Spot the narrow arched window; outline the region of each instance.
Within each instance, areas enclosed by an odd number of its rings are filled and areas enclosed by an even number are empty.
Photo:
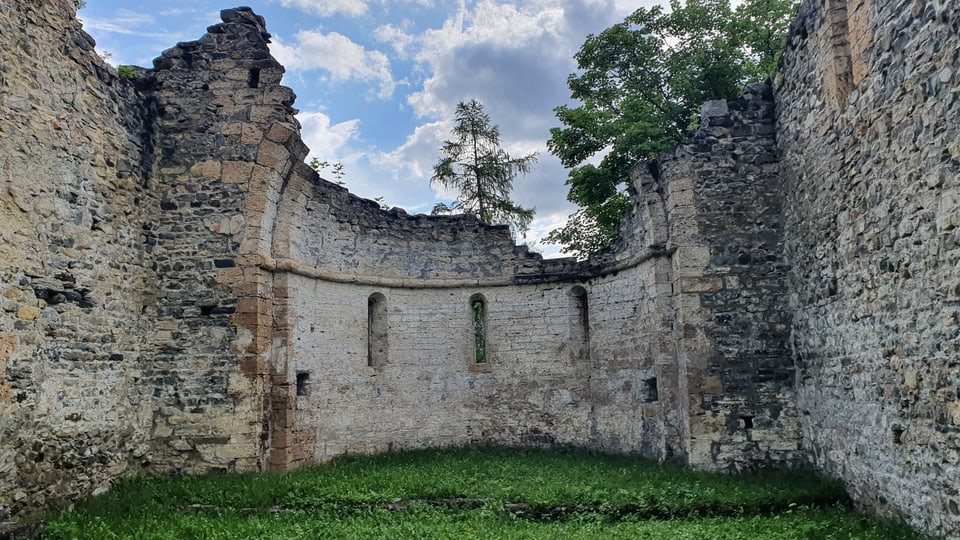
[[[387,343],[388,333],[387,304],[385,296],[380,293],[374,293],[368,299],[368,366],[376,367],[385,365],[387,360]]]
[[[473,323],[475,363],[480,364],[485,363],[487,359],[486,352],[486,303],[484,298],[481,294],[476,294],[471,297],[470,302]]]
[[[587,292],[584,287],[578,285],[571,288],[569,295],[570,299],[570,342],[571,348],[580,359],[588,359],[590,348],[590,334],[589,311]]]

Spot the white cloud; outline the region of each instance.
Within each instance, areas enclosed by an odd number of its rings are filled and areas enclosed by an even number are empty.
[[[428,182],[432,174],[432,168],[438,159],[439,149],[442,145],[444,140],[449,137],[450,125],[448,121],[437,121],[424,124],[415,128],[414,133],[409,136],[403,145],[389,152],[382,152],[376,158],[376,162],[385,169],[393,171],[392,176],[395,181],[401,181]]]
[[[154,33],[144,32],[142,28],[153,26],[156,22],[152,15],[125,9],[117,11],[115,15],[109,18],[100,18],[85,16],[81,11],[80,18],[87,32],[129,35],[135,35],[148,38],[165,37],[170,35],[165,33]]]
[[[292,7],[310,13],[325,17],[337,14],[341,14],[349,16],[357,16],[364,15],[367,11],[367,3],[363,0],[278,0],[283,7]]]
[[[409,21],[405,21],[405,23],[400,27],[390,24],[383,25],[375,29],[373,35],[377,41],[391,45],[398,56],[404,59],[409,58],[411,49],[415,46],[417,39],[412,35],[408,34],[406,30],[410,26]]]
[[[438,197],[429,186],[430,169],[437,158],[437,149],[449,130],[444,122],[431,123],[417,128],[400,147],[388,152],[367,145],[359,135],[360,121],[354,120],[332,124],[329,116],[319,111],[301,112],[297,115],[302,127],[302,138],[311,150],[309,156],[333,163],[339,162],[344,165],[344,183],[351,192],[359,196],[371,199],[382,197],[386,204],[400,207],[411,213],[429,213]],[[327,170],[320,175],[332,181]]]
[[[471,12],[462,6],[456,14],[446,20],[441,28],[429,30],[417,38],[419,49],[414,58],[433,74],[424,84],[423,90],[410,96],[409,103],[420,117],[439,117],[450,113],[455,102],[466,97],[462,96],[451,100],[450,91],[465,86],[480,90],[493,88],[498,84],[503,85],[512,84],[503,61],[508,58],[530,60],[521,62],[528,65],[555,55],[554,47],[543,47],[544,41],[557,43],[557,33],[563,9],[529,5],[526,9],[509,4],[498,4],[490,0],[481,0]],[[392,43],[404,43],[406,37],[394,30]]]
[[[527,233],[527,240],[533,241],[533,247],[545,257],[562,257],[571,255],[560,253],[561,246],[554,244],[547,244],[542,242],[542,239],[553,230],[566,224],[569,211],[557,211],[552,213],[542,212],[538,212],[531,224]]]
[[[331,120],[329,116],[321,112],[306,112],[302,111],[297,115],[302,127],[301,133],[304,141],[311,150],[310,155],[324,161],[338,162],[344,159],[345,149],[350,142],[356,139],[359,132],[360,120],[354,119],[331,125]]]
[[[336,15],[342,15],[352,17],[357,17],[369,14],[369,3],[365,0],[273,0],[285,7],[292,7],[308,13],[324,17],[328,17]],[[431,0],[377,0],[377,4],[387,9],[394,3],[412,3],[424,6],[430,6],[434,4]]]
[[[173,31],[168,28],[170,15],[167,11],[147,12],[124,8],[93,10],[89,8],[78,12],[78,18],[82,23],[85,30],[95,37],[97,44],[97,51],[115,65],[124,64],[133,64],[149,66],[153,58],[157,57],[161,51],[172,46],[179,41],[185,41],[198,38],[203,33],[203,29],[210,24],[210,17],[199,10],[191,10],[177,15],[178,23]]]
[[[158,14],[164,17],[181,17],[186,15],[193,14],[202,13],[199,9],[188,7],[176,7],[174,8],[170,8],[159,11]]]
[[[397,85],[392,76],[390,62],[386,55],[379,51],[368,50],[338,32],[323,33],[321,30],[299,31],[295,36],[296,44],[288,46],[275,36],[270,46],[271,52],[276,59],[289,69],[299,71],[324,70],[330,75],[324,80],[335,83],[351,80],[357,80],[378,85],[377,98],[386,99],[391,97]]]
[[[402,28],[387,26],[378,30],[378,37],[404,54],[410,54],[428,75],[421,90],[408,96],[408,104],[419,117],[440,118],[451,114],[456,101],[477,97],[484,101],[495,121],[503,117],[522,130],[521,136],[547,138],[546,130],[553,124],[552,108],[568,100],[569,93],[565,86],[566,76],[577,69],[573,57],[587,33],[600,31],[623,18],[629,11],[617,6],[612,0],[532,0],[515,5],[488,0],[481,0],[470,8],[463,5],[440,26],[415,36],[410,35]],[[502,124],[506,135],[511,126]]]

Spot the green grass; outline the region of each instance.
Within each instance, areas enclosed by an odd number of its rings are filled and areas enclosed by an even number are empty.
[[[283,475],[240,474],[202,477],[133,479],[119,485],[109,493],[46,517],[49,538],[506,538],[795,539],[917,539],[906,527],[873,522],[850,511],[841,485],[807,473],[783,472],[738,476],[712,474],[620,456],[608,456],[576,451],[463,449],[419,451],[338,459],[326,466]]]

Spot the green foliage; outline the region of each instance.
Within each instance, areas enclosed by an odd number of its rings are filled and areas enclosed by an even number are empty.
[[[599,251],[608,246],[618,233],[617,227],[622,216],[629,212],[631,205],[630,201],[626,193],[618,191],[608,199],[592,206],[580,208],[568,218],[566,225],[560,228],[552,230],[543,240],[547,243],[559,244],[565,246],[564,250],[582,257]]]
[[[482,299],[478,298],[472,301],[473,319],[474,324],[475,352],[475,363],[481,364],[486,362],[486,353],[485,344],[486,332],[486,317],[485,304]]]
[[[821,539],[902,540],[918,538],[908,528],[869,521],[848,509],[842,485],[807,473],[785,472],[738,476],[699,472],[623,456],[607,456],[573,450],[447,449],[340,458],[325,466],[282,475],[237,474],[202,477],[135,479],[120,484],[111,492],[48,517],[46,537],[92,539],[123,538],[387,538],[674,539]]]
[[[84,0],[73,0],[73,2],[75,9],[79,11],[80,10],[86,7],[86,1]]]
[[[671,0],[669,13],[660,6],[638,9],[622,22],[596,35],[589,35],[575,56],[580,72],[567,78],[572,98],[583,103],[577,107],[558,106],[554,112],[564,127],[552,129],[548,148],[570,170],[568,199],[582,207],[563,228],[553,231],[545,240],[564,245],[564,251],[584,256],[605,247],[616,235],[620,218],[631,208],[623,187],[631,166],[655,157],[656,153],[676,145],[695,126],[700,105],[706,100],[734,98],[748,81],[764,78],[775,66],[796,4],[791,0],[748,0],[732,11],[728,0]],[[596,166],[584,163],[597,154],[605,154]]]
[[[757,80],[770,76],[775,70],[781,56],[787,32],[792,21],[796,15],[797,3],[783,0],[752,0],[738,6],[733,19],[730,23],[729,32],[741,39],[741,45],[752,62],[746,65],[753,68],[752,79]]]
[[[340,162],[332,163],[325,160],[320,162],[319,158],[313,157],[307,163],[307,165],[321,175],[329,168],[334,183],[340,186],[345,186],[345,170],[344,165]],[[389,210],[391,207],[385,201],[382,195],[373,199],[380,207],[381,210]]]
[[[314,157],[307,163],[308,166],[322,175],[327,168],[330,168],[330,173],[337,185],[343,186],[345,183],[343,179],[345,175],[344,167],[341,162],[332,163],[328,161],[320,161],[318,158]]]
[[[475,215],[484,222],[494,224],[509,224],[515,235],[525,233],[535,213],[534,209],[521,207],[509,199],[514,178],[518,175],[527,173],[536,161],[536,152],[520,158],[513,158],[501,148],[499,127],[491,124],[490,117],[484,112],[482,103],[476,100],[457,104],[453,132],[455,140],[446,140],[440,150],[441,158],[433,169],[432,184],[457,191],[458,197],[452,205],[440,203],[433,208],[433,214],[468,213]]]
[[[120,78],[128,79],[132,79],[136,78],[136,71],[134,66],[126,65],[121,65],[117,67],[118,74]]]
[[[384,196],[378,196],[373,199],[375,202],[379,204],[381,210],[390,210],[391,206],[386,203],[385,204],[385,200]]]

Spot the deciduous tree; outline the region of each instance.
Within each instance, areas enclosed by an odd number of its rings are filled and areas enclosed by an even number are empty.
[[[564,227],[551,232],[545,240],[563,245],[565,251],[583,256],[603,248],[616,236],[620,217],[631,208],[623,188],[630,167],[678,143],[695,125],[699,107],[705,100],[734,98],[748,81],[764,78],[774,67],[796,5],[790,0],[748,0],[733,12],[728,0],[671,0],[669,12],[660,6],[638,9],[623,21],[596,35],[589,35],[575,57],[580,71],[567,79],[573,98],[583,104],[577,107],[559,106],[554,112],[564,127],[552,129],[548,147],[570,169],[568,200],[581,206]],[[604,156],[595,164],[587,162],[596,155]]]

